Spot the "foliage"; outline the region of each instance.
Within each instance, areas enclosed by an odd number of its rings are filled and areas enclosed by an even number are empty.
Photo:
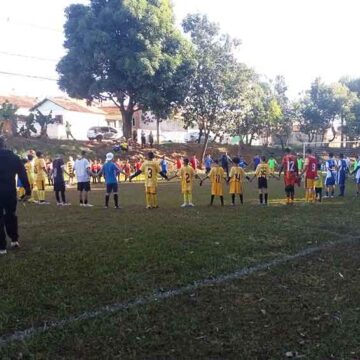
[[[23,122],[23,124],[19,130],[19,135],[26,138],[30,138],[32,135],[37,133],[37,130],[35,126],[35,119],[34,115],[30,114],[29,116],[23,116],[19,119]]]
[[[132,0],[91,0],[90,5],[72,5],[66,9],[67,21],[65,27],[65,46],[67,53],[58,65],[57,69],[60,75],[59,86],[72,97],[89,99],[110,100],[119,107],[123,117],[123,128],[125,137],[132,137],[132,118],[135,111],[146,110],[151,106],[155,108],[153,98],[160,93],[167,106],[178,99],[172,97],[171,90],[163,93],[159,83],[165,84],[172,75],[178,76],[183,62],[183,58],[187,53],[187,48],[184,40],[175,26],[172,9],[169,0],[138,1]]]
[[[16,113],[18,109],[18,107],[17,106],[12,104],[7,101],[5,101],[0,107],[0,122],[1,126],[0,128],[1,132],[0,133],[7,130],[6,127],[6,122],[9,122],[10,126],[10,129],[11,135],[16,136],[18,132],[17,127],[17,125],[18,117]]]

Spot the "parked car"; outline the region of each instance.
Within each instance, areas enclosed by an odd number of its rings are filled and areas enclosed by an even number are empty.
[[[94,126],[89,129],[87,133],[87,136],[89,140],[95,140],[99,141],[108,140],[119,140],[122,136],[122,134],[115,128],[108,126]]]
[[[190,132],[185,135],[185,142],[188,143],[196,143],[198,140],[199,136],[199,132]],[[209,141],[210,143],[213,139],[212,135],[210,133],[209,137]],[[203,144],[205,140],[204,134],[201,139],[201,143]]]

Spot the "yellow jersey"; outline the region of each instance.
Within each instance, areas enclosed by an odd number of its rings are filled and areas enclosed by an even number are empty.
[[[232,194],[242,194],[243,190],[243,183],[245,176],[245,172],[241,167],[235,166],[233,167],[232,167],[229,175],[230,181],[230,188],[229,193]]]
[[[314,182],[314,187],[317,188],[323,188],[323,175],[319,170],[317,176],[317,177]]]
[[[224,174],[224,170],[222,167],[216,166],[211,169],[211,170],[208,176],[209,176],[211,183],[211,194],[217,196],[223,196],[223,192]]]
[[[270,174],[271,173],[268,164],[264,163],[260,163],[257,167],[255,173],[256,177],[261,178],[267,178]]]
[[[180,170],[178,175],[181,179],[181,183],[182,193],[192,193],[193,183],[195,176],[195,170],[189,165],[184,165]]]
[[[145,179],[145,187],[157,187],[158,175],[161,171],[160,165],[157,162],[153,160],[146,160],[142,165],[140,169],[141,171],[144,175]]]
[[[46,169],[46,164],[45,160],[41,158],[37,158],[34,163],[34,172],[36,177],[36,181],[45,181],[47,176]]]
[[[28,161],[25,165],[25,167],[29,183],[31,184],[29,185],[33,185],[34,183],[35,176],[34,171],[34,166],[33,162]]]

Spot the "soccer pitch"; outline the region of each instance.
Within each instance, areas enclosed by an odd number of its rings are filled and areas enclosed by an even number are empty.
[[[94,208],[80,208],[77,203],[77,192],[71,188],[67,193],[72,207],[41,206],[30,204],[19,207],[22,248],[0,258],[2,273],[0,280],[0,359],[281,359],[287,356],[310,359],[360,359],[360,308],[359,229],[360,199],[355,198],[355,184],[349,179],[346,198],[325,199],[322,204],[305,204],[300,201],[293,206],[284,205],[283,181],[271,180],[269,184],[269,207],[259,207],[256,183],[245,185],[245,205],[231,208],[229,195],[225,195],[225,207],[220,207],[220,200],[209,208],[210,192],[209,184],[194,189],[195,208],[180,209],[182,199],[179,182],[162,182],[159,187],[159,209],[145,210],[143,184],[120,184],[120,202],[123,210],[103,209],[104,188],[100,184],[89,195]],[[297,187],[297,197],[304,198],[304,190]],[[49,191],[47,195],[54,205],[53,195]]]

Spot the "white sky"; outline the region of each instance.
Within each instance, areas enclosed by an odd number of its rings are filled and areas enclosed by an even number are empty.
[[[319,76],[328,82],[336,81],[342,76],[360,77],[360,49],[358,45],[360,4],[360,0],[180,0],[173,0],[175,7],[175,14],[179,23],[187,13],[199,11],[207,14],[211,20],[219,23],[223,31],[242,40],[239,56],[241,61],[254,68],[258,72],[272,78],[279,74],[284,75],[289,86],[290,95],[294,97],[301,91],[307,89],[312,81]],[[34,0],[30,1],[18,0],[2,0],[0,19],[1,43],[0,48],[0,94],[15,94],[44,97],[60,94],[55,81],[50,81],[5,75],[1,72],[18,73],[56,79],[57,75],[55,69],[56,64],[64,52],[62,48],[63,39],[62,28],[64,20],[63,9],[73,2],[87,3],[87,0]],[[56,61],[44,61],[7,55],[3,52],[54,59]],[[36,28],[28,24],[36,24]]]

